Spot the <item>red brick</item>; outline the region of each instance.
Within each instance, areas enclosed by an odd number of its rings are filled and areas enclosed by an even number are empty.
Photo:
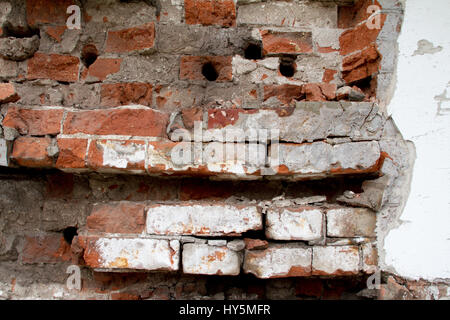
[[[353,29],[345,31],[340,37],[340,55],[347,55],[356,51],[361,50],[375,43],[379,34],[381,30],[376,28],[370,30],[364,22]],[[381,28],[386,20],[386,15],[382,13],[381,18]]]
[[[206,80],[202,73],[202,67],[207,63],[211,63],[214,67],[218,75],[217,82],[232,81],[232,56],[182,56],[180,64],[180,80]]]
[[[27,0],[26,3],[27,21],[29,25],[34,26],[38,24],[47,23],[57,24],[64,25],[70,15],[66,13],[68,6],[76,4],[74,0]]]
[[[169,118],[168,114],[150,109],[138,108],[140,109],[118,109],[90,110],[75,112],[69,112],[64,123],[63,134],[73,134],[80,133],[100,135],[127,135],[153,137],[166,137],[166,129]]]
[[[182,114],[183,123],[186,129],[190,129],[194,128],[194,122],[203,120],[203,110],[200,108],[188,108],[190,109],[185,109],[181,110]]]
[[[106,42],[106,52],[119,53],[129,52],[137,50],[151,49],[154,45],[155,33],[155,26],[153,22],[151,22],[146,24],[132,28],[115,31],[109,31]]]
[[[79,58],[65,55],[53,54],[36,53],[32,58],[28,60],[28,64],[27,79],[50,79],[58,81],[70,82],[74,82],[78,81],[79,63],[80,62]]]
[[[133,104],[138,104],[148,106],[152,106],[152,85],[145,83],[116,83],[112,84],[102,84],[101,89],[101,106],[119,106]]]
[[[367,12],[367,8],[372,5],[378,5],[381,10],[381,6],[377,0],[373,1],[374,0],[357,0],[353,6],[342,6],[338,7],[338,27],[345,29],[350,28],[355,26],[361,22],[367,20],[371,14],[370,12]]]
[[[56,135],[60,133],[61,122],[63,115],[63,109],[49,109],[43,110],[27,109],[14,107],[9,109],[3,121],[3,127],[16,128],[21,135]]]
[[[322,83],[316,84],[312,83],[314,84],[308,84],[304,85],[304,91],[306,95],[306,100],[309,101],[321,101],[334,100],[336,96],[336,92],[337,88],[336,84]]]
[[[322,81],[326,83],[329,83],[334,80],[334,77],[337,72],[336,70],[329,69],[325,69]]]
[[[311,34],[310,32],[278,32],[263,30],[261,32],[263,44],[263,50],[264,54],[277,54],[284,53],[288,54],[297,53],[309,53],[313,51],[312,43]]]
[[[258,250],[267,249],[269,245],[269,244],[266,240],[254,239],[248,238],[244,238],[245,246],[246,249],[249,250]]]
[[[145,217],[144,206],[143,204],[128,202],[119,202],[121,203],[107,204],[99,204],[94,207],[91,214],[87,219],[87,225],[88,231],[92,231],[111,233],[127,233],[140,234],[144,230],[145,224]]]
[[[218,25],[226,27],[231,27],[236,25],[236,10],[234,0],[185,0],[185,18],[186,24]]]
[[[56,41],[59,42],[61,42],[63,34],[67,28],[66,26],[48,26],[45,30],[48,35]]]
[[[43,263],[55,263],[67,261],[71,260],[70,246],[60,234],[45,234],[45,235],[26,237],[24,247],[21,253],[20,258],[21,262],[26,264]]]
[[[51,157],[49,157],[47,149],[51,144],[51,138],[20,137],[14,141],[12,157],[19,165],[29,167],[52,167],[53,161]]]
[[[381,57],[375,45],[372,45],[367,48],[359,52],[344,58],[342,70],[343,70],[343,78],[347,83],[351,83],[359,80],[364,79],[372,75],[378,71],[380,66]]]
[[[102,81],[106,79],[108,75],[110,75],[119,72],[122,61],[122,59],[104,58],[98,58],[83,74],[83,78],[89,77],[89,79],[96,80],[100,80]]]
[[[20,98],[18,94],[17,94],[13,85],[9,83],[0,83],[0,104],[14,102],[18,101]]]
[[[111,300],[140,300],[140,296],[133,293],[119,292],[114,292],[116,293],[111,293]]]
[[[57,140],[59,151],[58,160],[57,158],[56,167],[58,168],[77,169],[86,167],[85,163],[87,144],[87,139],[81,139],[63,138]]]
[[[138,170],[145,171],[145,141],[128,140],[124,141],[116,140],[97,140],[91,142],[88,154],[88,158],[87,162],[89,167],[101,171],[103,170],[110,171],[107,169],[112,168],[122,170]],[[110,158],[104,159],[105,150],[107,150]],[[140,157],[138,156],[137,152],[140,152]],[[116,152],[115,156],[111,155]]]
[[[294,100],[301,100],[304,95],[302,86],[286,84],[281,85],[269,85],[264,87],[264,101],[265,101],[272,97],[276,97],[282,102],[286,104],[290,104]]]
[[[20,99],[20,98],[16,92],[15,89],[14,85],[10,83],[0,83],[0,104],[5,103],[15,102]]]

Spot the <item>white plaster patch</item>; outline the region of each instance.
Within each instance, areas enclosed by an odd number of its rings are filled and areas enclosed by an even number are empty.
[[[103,151],[103,165],[118,168],[127,168],[130,163],[134,164],[145,161],[145,145],[136,143],[119,141],[109,141],[103,142],[98,141],[96,145],[100,145]]]
[[[188,274],[219,275],[238,275],[240,272],[240,267],[242,259],[242,255],[238,252],[231,250],[224,246],[224,247],[211,246],[206,244],[185,244],[183,247],[183,256],[182,258],[183,272]]]

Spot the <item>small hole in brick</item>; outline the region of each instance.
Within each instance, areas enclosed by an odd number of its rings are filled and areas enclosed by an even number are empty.
[[[94,63],[97,59],[98,55],[98,51],[94,44],[89,44],[85,46],[84,46],[82,50],[81,59],[83,63],[86,67],[88,67]]]
[[[261,45],[260,45],[252,43],[248,45],[244,51],[244,57],[247,59],[255,60],[262,59],[262,49]]]
[[[212,63],[210,62],[208,62],[204,64],[202,68],[202,73],[205,78],[209,81],[216,81],[219,75],[216,69]]]
[[[63,236],[65,240],[68,244],[71,244],[73,240],[73,238],[77,235],[78,235],[76,227],[68,227],[63,230]]]
[[[294,76],[296,69],[294,61],[286,61],[282,60],[280,63],[279,70],[282,75],[286,77],[290,77]]]

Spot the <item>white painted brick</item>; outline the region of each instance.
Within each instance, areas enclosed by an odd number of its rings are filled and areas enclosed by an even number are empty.
[[[266,215],[266,236],[271,239],[280,240],[303,240],[308,241],[317,240],[322,237],[323,217],[322,213],[319,209],[311,207],[300,207],[298,208],[277,208],[269,209]]]
[[[146,229],[148,234],[165,235],[191,235],[216,236],[237,235],[250,230],[258,230],[262,228],[262,216],[260,211],[256,206],[234,205],[198,204],[190,203],[182,203],[184,204],[153,205],[147,211],[147,224]]]
[[[238,275],[240,272],[240,268],[242,260],[242,254],[241,254],[226,247],[211,246],[206,244],[193,244],[192,243],[183,245],[182,262],[183,268],[183,272],[189,274],[216,275]]]
[[[313,271],[313,275],[347,275],[359,273],[359,265],[360,259],[358,246],[315,246],[313,249],[313,260],[312,265]]]
[[[376,213],[368,209],[362,208],[342,208],[338,209],[332,209],[327,211],[327,235],[330,237],[375,237],[376,219]]]
[[[259,278],[277,278],[284,277],[307,276],[311,274],[312,250],[313,249],[294,244],[286,244],[284,245],[272,245],[268,248],[264,250],[246,250],[245,255],[243,268],[245,273],[250,273]]]
[[[370,142],[354,142],[335,145],[328,144],[324,142],[317,142],[309,144],[280,144],[279,149],[280,165],[285,165],[288,169],[289,173],[306,177],[323,176],[330,173],[337,174],[340,172],[346,173],[350,170],[356,173],[376,170],[376,166],[381,155],[379,145],[375,140]],[[273,153],[271,147],[271,154],[275,154],[275,150]]]
[[[179,269],[179,263],[180,245],[178,240],[149,239],[129,238],[98,238],[95,237],[87,239],[84,257],[86,264],[93,268],[108,269],[124,269],[147,270],[159,270],[174,271]]]

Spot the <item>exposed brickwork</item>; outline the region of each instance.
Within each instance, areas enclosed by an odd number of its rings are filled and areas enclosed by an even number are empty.
[[[281,1],[192,0],[178,1],[83,1],[80,29],[70,29],[67,24],[67,6],[82,4],[71,0],[28,0],[10,12],[0,2],[0,97],[1,111],[0,150],[0,213],[0,262],[0,299],[35,297],[128,300],[153,299],[340,299],[365,295],[367,277],[379,271],[376,228],[378,211],[384,204],[383,194],[389,185],[382,180],[401,167],[397,153],[385,145],[397,144],[377,88],[388,74],[385,66],[394,65],[395,55],[386,54],[384,38],[400,14],[391,8],[382,13],[382,29],[368,29],[366,9],[373,1]],[[397,290],[402,297],[422,290],[390,278],[381,291],[380,298],[387,298]],[[82,291],[68,290],[65,283],[68,264],[82,266]],[[26,291],[22,287],[37,280],[37,285]],[[39,281],[45,272],[45,286]]]

